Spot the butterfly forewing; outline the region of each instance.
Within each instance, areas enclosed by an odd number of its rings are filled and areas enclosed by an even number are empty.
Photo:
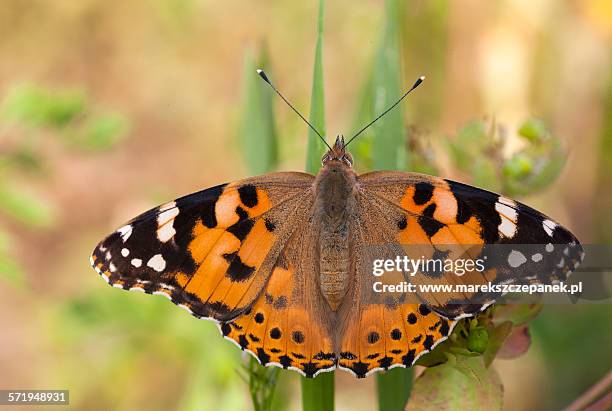
[[[313,176],[301,173],[275,173],[226,185],[221,185],[186,196],[146,212],[120,228],[100,243],[95,249],[91,258],[93,267],[111,285],[121,288],[165,295],[178,305],[182,306],[198,317],[209,317],[218,320],[233,318],[248,308],[259,294],[284,243],[296,226],[291,221],[291,216],[304,206],[303,196],[307,195]]]
[[[394,234],[396,242],[409,247],[407,253],[416,258],[484,258],[486,262],[484,271],[473,270],[465,275],[459,275],[455,272],[434,273],[423,271],[409,279],[415,284],[511,284],[535,282],[548,283],[564,280],[583,258],[583,251],[577,239],[567,230],[539,212],[523,204],[493,193],[460,183],[415,173],[389,172],[374,172],[360,176],[360,182],[365,196],[378,197],[388,203],[388,210],[403,211],[399,216],[397,212],[386,212],[387,221],[383,228]],[[457,318],[473,314],[495,301],[502,293],[475,294],[450,292],[446,294],[436,293],[419,293],[423,302],[448,318]]]

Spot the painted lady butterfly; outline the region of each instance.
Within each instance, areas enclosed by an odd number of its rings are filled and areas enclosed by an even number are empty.
[[[210,188],[170,202],[141,214],[102,241],[94,250],[90,264],[113,287],[165,296],[196,317],[215,320],[224,336],[255,356],[261,364],[294,369],[309,377],[340,367],[359,377],[398,366],[407,367],[448,337],[459,318],[475,315],[494,300],[473,304],[455,304],[447,297],[420,295],[421,303],[408,303],[399,298],[374,303],[366,297],[372,273],[362,251],[371,244],[428,245],[434,252],[441,245],[535,244],[542,247],[539,257],[519,255],[523,271],[514,270],[508,258],[481,277],[481,282],[495,281],[503,276],[506,282],[522,282],[524,272],[538,272],[538,282],[562,281],[584,256],[580,244],[570,232],[532,208],[502,196],[467,185],[427,175],[394,171],[379,171],[356,175],[343,138],[339,137],[322,159],[323,166],[316,176],[297,172],[272,173]]]

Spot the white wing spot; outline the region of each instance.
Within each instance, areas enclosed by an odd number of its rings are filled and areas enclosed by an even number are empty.
[[[162,272],[165,268],[166,266],[166,262],[163,258],[161,254],[156,254],[147,262],[147,266],[152,268],[156,271],[158,272]]]
[[[123,257],[127,257],[129,254],[129,250],[126,248],[122,248],[121,253],[121,254]]]
[[[162,242],[166,242],[172,238],[176,233],[176,231],[173,226],[174,219],[179,213],[179,209],[175,207],[175,202],[166,204],[160,208],[160,210],[165,209],[157,217],[158,226],[157,235],[158,239]]]
[[[554,247],[553,244],[549,243],[545,246],[545,250],[550,253],[554,251]]]
[[[105,254],[105,258],[106,260],[110,260],[112,256],[111,255],[110,251],[107,251]]]
[[[128,224],[118,229],[117,232],[120,233],[123,242],[126,242],[131,235],[132,233],[133,228],[131,224]]]
[[[502,220],[498,227],[499,232],[501,232],[505,237],[510,238],[514,237],[517,228],[516,225],[518,215],[516,210],[514,207],[517,205],[513,201],[509,199],[501,196],[495,206],[496,211],[500,214],[501,220]]]
[[[551,220],[547,219],[542,222],[543,229],[545,230],[547,234],[551,237],[553,236],[553,232],[557,225],[556,223]]]
[[[176,233],[176,231],[173,226],[173,222],[164,225],[160,227],[157,231],[157,236],[159,240],[160,241],[165,243],[166,242],[170,240]]]
[[[109,265],[109,270],[112,272],[116,272],[116,266],[111,262]]]
[[[543,259],[543,255],[540,253],[536,253],[531,256],[532,261],[537,262],[541,261]]]
[[[137,258],[135,258],[131,260],[131,264],[135,267],[137,268],[141,267],[142,263],[142,260]]]
[[[508,258],[508,262],[511,267],[516,268],[520,266],[526,262],[527,261],[525,257],[521,252],[514,250],[512,250],[509,255]]]
[[[177,208],[171,208],[160,213],[157,218],[158,224],[160,227],[176,217],[179,213],[179,209]]]
[[[565,261],[563,257],[557,265],[558,268],[560,268],[564,267],[565,263]]]

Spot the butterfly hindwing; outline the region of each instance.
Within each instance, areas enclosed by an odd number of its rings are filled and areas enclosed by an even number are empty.
[[[95,249],[91,258],[92,265],[109,284],[119,288],[164,295],[196,316],[224,320],[232,318],[249,308],[260,292],[270,274],[284,242],[295,228],[290,217],[304,207],[302,199],[311,185],[313,176],[301,173],[274,173],[200,191],[147,211],[120,228],[100,243]]]
[[[446,284],[503,284],[536,282],[545,284],[564,280],[583,258],[583,251],[578,241],[569,231],[539,212],[525,205],[502,196],[464,184],[416,173],[388,172],[374,172],[358,176],[365,196],[382,200],[386,203],[383,212],[388,218],[383,227],[394,234],[396,243],[410,246],[413,253],[417,250],[426,258],[445,256],[449,253],[473,258],[486,255],[489,259],[484,273],[473,270],[462,276],[448,271],[439,276],[424,271],[410,280],[415,283]],[[473,314],[496,300],[500,294],[485,295],[428,293],[419,295],[426,304],[448,318],[457,318]]]

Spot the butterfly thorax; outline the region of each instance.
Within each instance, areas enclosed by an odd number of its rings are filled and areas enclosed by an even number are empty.
[[[322,294],[332,309],[336,311],[341,304],[350,284],[349,277],[350,266],[349,233],[349,221],[356,209],[355,185],[357,176],[348,163],[337,158],[332,158],[324,161],[324,165],[317,177],[315,184],[316,195],[314,216],[319,227],[319,250],[320,286]]]

